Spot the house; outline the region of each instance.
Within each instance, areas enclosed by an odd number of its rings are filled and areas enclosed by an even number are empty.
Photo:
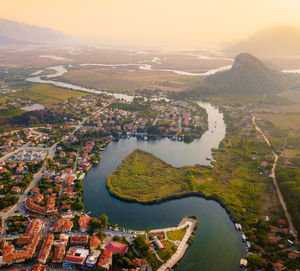
[[[90,250],[96,249],[100,244],[101,242],[97,235],[92,235],[91,239],[90,240],[90,245],[89,243]]]
[[[32,194],[36,194],[39,193],[39,188],[37,187],[35,187],[31,190]]]
[[[88,244],[88,235],[72,235],[70,238],[70,244],[73,245],[77,245],[84,246]]]
[[[36,203],[40,203],[44,198],[43,194],[37,193],[39,194],[35,194],[33,197],[33,199]]]
[[[267,167],[268,166],[268,162],[266,161],[261,161],[260,165],[263,167]]]
[[[89,250],[87,249],[79,248],[75,247],[71,247],[68,251],[66,256],[65,257],[63,267],[65,268],[74,269],[79,268],[83,266],[86,259],[89,254]]]
[[[97,265],[97,261],[101,252],[98,250],[92,250],[86,261],[86,267],[87,267],[91,268],[96,266]]]
[[[136,258],[136,259],[133,260],[131,264],[133,266],[136,268],[141,268],[143,264],[143,260],[141,259]]]
[[[24,167],[22,166],[20,166],[16,168],[16,172],[19,173],[19,174],[24,172]]]
[[[54,255],[52,259],[52,263],[57,264],[61,264],[63,261],[63,259],[65,255],[66,247],[64,246],[58,246],[54,248]]]
[[[278,222],[280,226],[286,225],[287,223],[285,219],[279,219]]]
[[[288,258],[291,259],[296,259],[300,257],[300,253],[294,250],[292,251],[288,254]]]
[[[111,268],[112,262],[112,255],[113,253],[109,250],[104,250],[104,251],[101,255],[97,265],[102,268],[106,270],[109,270],[110,266]]]
[[[47,269],[45,265],[41,264],[35,264],[37,265],[33,265],[33,268],[32,266],[31,271],[46,271]]]
[[[32,237],[31,235],[23,235],[19,237],[16,241],[16,246],[21,247],[25,246],[23,245],[28,245],[31,241]]]
[[[125,255],[128,249],[128,245],[126,244],[121,243],[117,242],[111,242],[106,246],[105,250],[108,250],[112,252],[113,253],[119,253],[123,255]]]
[[[285,269],[285,266],[284,266],[282,261],[281,260],[277,261],[277,262],[273,264],[273,267],[274,271],[281,271]]]
[[[54,239],[54,235],[52,233],[48,233],[44,241],[37,260],[40,263],[45,264],[50,253]]]
[[[18,186],[14,186],[11,188],[11,192],[20,193],[21,192],[21,188]]]
[[[91,217],[80,217],[79,220],[79,225],[80,231],[84,232],[88,230],[89,228],[89,223],[91,219]]]

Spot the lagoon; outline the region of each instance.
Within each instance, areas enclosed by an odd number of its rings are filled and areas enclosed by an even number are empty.
[[[218,109],[207,103],[198,103],[208,111],[209,130],[199,139],[189,144],[171,140],[166,138],[153,141],[145,141],[134,138],[126,139],[121,139],[117,142],[111,142],[101,154],[101,162],[89,171],[84,181],[83,199],[87,212],[91,212],[91,216],[98,216],[104,213],[109,217],[111,223],[116,223],[121,226],[136,229],[155,228],[173,226],[179,223],[184,216],[193,214],[197,215],[200,221],[200,225],[197,231],[195,241],[175,270],[196,271],[215,271],[219,270],[226,271],[239,270],[239,259],[245,256],[245,246],[241,240],[241,233],[234,230],[234,226],[225,210],[217,202],[199,197],[189,197],[163,202],[159,204],[147,205],[122,201],[111,196],[106,188],[106,178],[111,172],[115,171],[124,158],[133,151],[138,148],[152,153],[174,166],[180,166],[198,164],[210,164],[206,157],[211,155],[212,148],[216,148],[224,137],[226,128],[222,115]]]

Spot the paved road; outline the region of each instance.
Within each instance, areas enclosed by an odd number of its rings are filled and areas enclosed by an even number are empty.
[[[272,149],[272,153],[274,157],[274,161],[271,172],[271,176],[278,195],[278,197],[284,211],[286,218],[287,218],[290,229],[290,230],[296,241],[297,243],[298,241],[298,237],[296,228],[295,228],[293,223],[292,218],[289,212],[285,201],[280,190],[278,183],[276,179],[276,168],[278,160],[278,156]],[[268,139],[263,132],[258,126],[255,121],[255,117],[253,114],[252,121],[255,128],[261,135],[269,147],[271,147],[271,145]]]
[[[24,192],[23,194],[19,195],[19,199],[18,202],[7,211],[5,212],[0,212],[0,214],[3,220],[3,230],[1,235],[2,237],[6,235],[6,230],[7,226],[6,221],[7,217],[12,216],[18,214],[24,214],[26,213],[26,209],[25,208],[24,203],[27,197],[28,192],[34,187],[36,186],[36,184],[41,178],[43,174],[43,170],[44,172],[46,169],[46,163],[44,163],[39,171],[35,174],[34,173],[33,179],[32,181]],[[19,212],[16,213],[14,212],[18,210]]]
[[[178,230],[187,227],[186,233],[185,234],[183,238],[180,242],[178,246],[176,251],[169,260],[158,269],[158,271],[162,271],[169,270],[179,262],[180,260],[184,255],[186,251],[189,246],[187,242],[193,232],[194,228],[196,224],[196,220],[192,219],[186,217],[182,220],[178,226],[178,227],[169,228],[165,229],[160,229],[163,231]],[[153,230],[155,231],[150,231],[150,233],[160,231],[158,230]]]

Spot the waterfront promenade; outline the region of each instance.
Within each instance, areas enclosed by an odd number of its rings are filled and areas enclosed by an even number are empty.
[[[173,254],[171,258],[158,269],[158,271],[163,271],[171,269],[174,266],[179,262],[184,255],[186,251],[189,246],[188,241],[190,237],[194,230],[197,220],[191,218],[185,217],[180,223],[177,227],[158,229],[150,231],[150,233],[152,233],[165,232],[165,236],[168,231],[170,231],[179,230],[187,227],[186,233],[185,234],[183,238],[180,242],[175,253]]]

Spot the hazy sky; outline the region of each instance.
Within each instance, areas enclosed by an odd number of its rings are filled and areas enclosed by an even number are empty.
[[[0,0],[1,5],[0,12],[0,17],[20,21],[45,27],[50,27],[77,36],[98,38],[102,40],[126,41],[151,43],[164,43],[191,46],[198,45],[203,41],[229,41],[247,36],[251,33],[260,29],[278,25],[292,25],[300,27],[300,0],[176,0]]]

